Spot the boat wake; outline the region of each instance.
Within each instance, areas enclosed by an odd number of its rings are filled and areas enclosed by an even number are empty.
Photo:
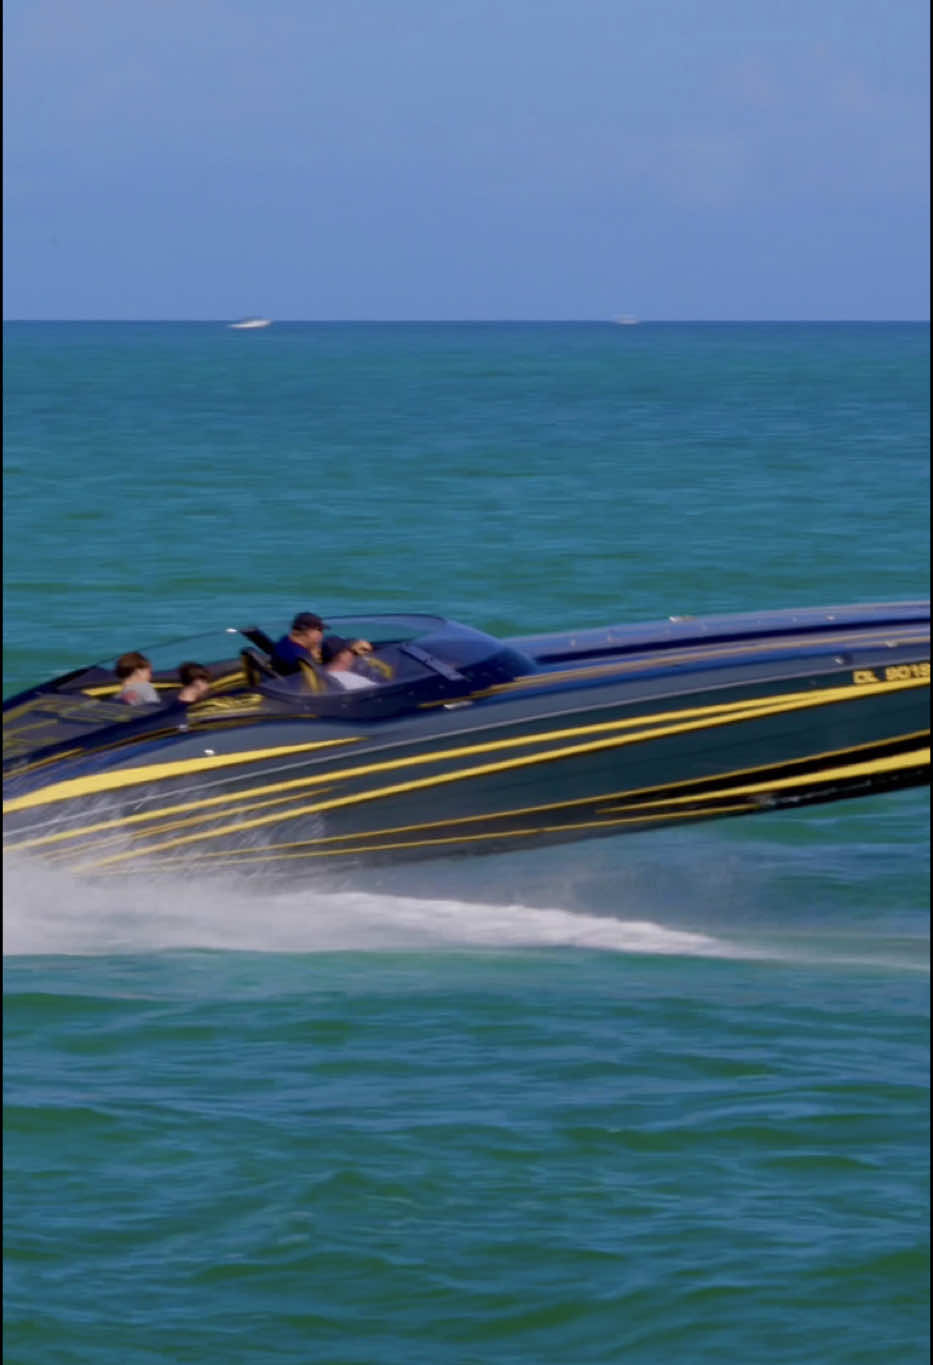
[[[139,875],[93,883],[39,861],[9,857],[5,865],[4,956],[89,956],[191,950],[290,953],[569,949],[614,953],[929,972],[929,936],[889,925],[841,923],[815,905],[805,921],[790,922],[754,911],[755,888],[719,886],[719,895],[747,904],[744,917],[735,910],[730,924],[717,922],[710,903],[673,887],[646,889],[640,878],[617,881],[612,910],[604,897],[599,911],[578,903],[572,874],[563,887],[553,880],[550,894],[565,906],[533,904],[545,897],[541,887],[526,901],[520,890],[507,901],[487,885],[475,888],[488,899],[460,900],[451,884],[416,883],[416,895],[344,886],[270,889],[240,878],[148,879]],[[694,906],[685,924],[685,904]]]
[[[193,949],[274,952],[391,951],[439,948],[574,948],[608,952],[713,957],[753,957],[759,954],[711,935],[671,928],[647,919],[631,919],[519,904],[487,904],[445,898],[402,896],[352,890],[261,891],[249,884],[217,881],[148,882],[140,878],[96,884],[78,881],[63,871],[21,858],[6,866],[4,955],[90,955]]]

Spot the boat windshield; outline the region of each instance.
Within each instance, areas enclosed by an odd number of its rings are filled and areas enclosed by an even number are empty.
[[[270,653],[284,629],[254,626],[234,627],[204,635],[183,637],[141,650],[152,665],[152,680],[159,700],[150,706],[127,707],[115,701],[121,685],[114,673],[115,658],[67,673],[5,702],[4,757],[16,763],[33,751],[73,741],[88,733],[119,725],[125,735],[143,733],[166,704],[171,708],[180,685],[179,668],[185,662],[201,663],[210,671],[211,693],[186,714],[195,722],[210,720],[219,708],[268,706],[274,714],[292,710],[326,716],[377,719],[463,697],[536,671],[534,661],[508,644],[471,627],[432,615],[332,616],[327,632],[370,641],[374,651],[358,664],[371,686],[349,690],[325,680],[322,690],[305,670],[283,676],[269,664]]]
[[[264,639],[273,644],[289,631],[289,623],[280,621],[231,627],[199,635],[182,637],[141,648],[140,652],[151,662],[154,674],[170,673],[187,661],[213,666],[225,661],[237,661],[243,648],[263,648],[259,641]],[[376,647],[385,644],[411,641],[446,625],[445,618],[426,614],[361,615],[328,618],[327,634],[337,634],[350,639],[366,639]],[[91,665],[95,672],[112,674],[119,654]],[[132,642],[126,649],[137,648]]]

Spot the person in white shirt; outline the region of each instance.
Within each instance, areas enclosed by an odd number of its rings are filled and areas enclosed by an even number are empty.
[[[353,689],[368,688],[376,685],[374,681],[351,670],[356,656],[350,642],[338,636],[329,636],[324,638],[321,644],[321,660],[328,678],[340,687],[348,690]]]

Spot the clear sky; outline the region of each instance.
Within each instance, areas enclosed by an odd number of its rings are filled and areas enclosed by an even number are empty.
[[[924,319],[929,317],[929,10],[925,0],[48,0],[6,0],[4,8],[4,316],[8,318],[230,318],[254,312],[277,319],[600,319],[627,312],[645,319]]]

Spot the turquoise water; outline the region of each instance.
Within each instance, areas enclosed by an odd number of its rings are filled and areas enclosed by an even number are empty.
[[[906,794],[559,849],[324,879],[282,892],[222,879],[157,886],[138,878],[96,889],[39,863],[11,865],[5,877],[5,1349],[11,1362],[284,1361],[528,1365],[550,1362],[919,1362],[928,1360],[929,941],[927,793]],[[5,324],[4,693],[89,659],[247,619],[279,622],[297,610],[437,609],[495,631],[532,631],[692,613],[928,595],[928,326],[284,325],[242,335],[211,324]]]

